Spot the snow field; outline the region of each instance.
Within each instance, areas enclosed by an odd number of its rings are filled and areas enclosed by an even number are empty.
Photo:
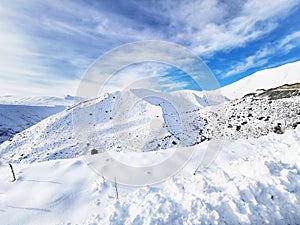
[[[81,158],[60,160],[29,164],[13,164],[18,180],[12,184],[10,171],[7,164],[1,164],[0,169],[1,176],[0,197],[1,201],[0,214],[1,224],[147,224],[291,224],[297,224],[300,220],[300,153],[300,128],[288,131],[284,135],[272,134],[256,139],[225,141],[217,158],[209,168],[202,169],[193,174],[207,146],[207,141],[195,146],[197,150],[193,158],[181,172],[175,176],[158,185],[134,188],[117,185],[118,193],[118,200],[116,195],[114,182],[109,181],[96,174]],[[149,157],[155,152],[144,152],[144,157]]]

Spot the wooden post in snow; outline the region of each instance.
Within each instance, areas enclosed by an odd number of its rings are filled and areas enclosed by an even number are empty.
[[[116,192],[116,198],[118,201],[118,190],[117,186],[116,177],[114,179],[115,190]]]
[[[15,174],[13,169],[12,164],[9,163],[10,168],[13,176],[13,178],[12,182],[16,181],[16,179]]]

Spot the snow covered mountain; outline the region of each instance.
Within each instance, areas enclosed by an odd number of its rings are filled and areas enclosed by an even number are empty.
[[[242,97],[247,94],[256,92],[258,90],[265,90],[276,87],[286,84],[292,84],[300,82],[300,61],[287,64],[275,68],[259,71],[249,76],[242,79],[231,84],[221,88],[221,91],[223,95],[231,99],[238,98]]]
[[[28,128],[53,114],[57,113],[64,110],[66,108],[63,106],[57,106],[53,107],[45,106],[41,106],[7,105],[0,105],[0,143],[1,143],[11,138],[16,134]]]
[[[39,96],[28,97],[18,96],[7,95],[5,96],[0,96],[0,104],[3,105],[17,105],[36,106],[71,106],[75,100],[73,96],[67,95],[64,97],[51,97],[43,96],[39,97]]]
[[[68,96],[65,98],[43,97],[28,97],[6,96],[0,96],[0,143],[1,143],[9,139],[14,135],[28,128],[53,114],[63,111],[67,107],[73,105],[73,100]]]
[[[112,94],[107,97],[85,101],[60,113],[53,115],[37,124],[14,136],[11,141],[3,143],[0,147],[1,162],[33,162],[54,159],[73,158],[87,153],[95,148],[99,151],[151,151],[181,146],[191,146],[200,143],[205,123],[197,111],[207,106],[207,101],[203,94],[195,92],[185,92],[172,94],[166,93],[159,93],[148,90],[140,89],[131,91],[125,98],[139,99],[131,110],[132,114],[125,118],[127,106],[116,105],[125,109],[121,111],[114,109],[117,102],[123,102],[123,96],[119,92]],[[74,126],[79,126],[82,131],[80,135],[84,135],[87,139],[83,146],[79,144],[78,139],[74,133]],[[130,142],[125,142],[121,137],[130,138]],[[79,115],[79,121],[74,119],[74,114]],[[122,124],[128,124],[126,130]],[[144,97],[153,95],[157,97]],[[91,127],[85,127],[87,123]]]
[[[300,95],[294,93],[297,89],[276,89],[272,91],[266,91],[256,95],[250,95],[215,106],[209,106],[205,96],[201,93],[189,91],[171,94],[167,93],[153,93],[149,90],[131,90],[131,95],[125,95],[126,99],[138,97],[142,99],[133,108],[126,105],[117,105],[117,109],[122,106],[124,110],[114,112],[117,102],[126,102],[119,92],[104,98],[100,98],[83,102],[62,112],[52,116],[13,137],[11,141],[5,143],[0,146],[1,162],[32,162],[56,159],[72,158],[89,153],[95,148],[97,152],[108,151],[126,152],[131,151],[154,151],[177,147],[187,147],[196,145],[207,139],[230,138],[238,139],[242,138],[259,137],[275,131],[279,123],[283,129],[294,129],[300,122]],[[274,97],[275,90],[280,93],[292,91],[293,96],[286,96]],[[74,133],[74,126],[79,127],[81,134]],[[85,136],[85,140],[82,144],[77,135]],[[74,119],[74,113],[78,114],[79,120]],[[157,95],[154,97],[143,97]]]
[[[300,78],[294,70],[299,67],[299,62],[286,65],[282,67],[260,72],[231,85],[232,89],[225,87],[221,91],[233,100],[217,105],[219,95],[209,104],[204,92],[182,91],[171,93],[156,92],[144,89],[137,89],[113,93],[107,96],[81,102],[47,118],[17,134],[9,141],[0,144],[0,219],[6,224],[40,224],[46,221],[50,224],[298,224],[300,220],[300,163]],[[160,184],[136,188],[120,185],[102,177],[87,165],[83,155],[96,156],[106,151],[119,158],[128,160],[137,165],[169,156],[178,148],[182,151],[194,150],[193,155],[181,172]],[[208,147],[215,139],[222,139],[218,153],[209,167],[199,168],[199,164],[205,155]],[[7,163],[13,163],[17,178],[16,183],[9,182],[12,176]],[[270,72],[277,75],[270,83],[256,74],[269,78]]]

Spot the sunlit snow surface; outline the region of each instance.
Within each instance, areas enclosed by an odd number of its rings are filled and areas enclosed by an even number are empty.
[[[0,212],[1,224],[165,224],[212,224],[216,223],[223,224],[262,224],[266,223],[275,224],[297,224],[300,220],[300,154],[300,127],[295,130],[287,131],[284,135],[272,134],[256,139],[229,141],[223,143],[221,151],[214,163],[207,169],[201,169],[193,175],[207,143],[206,141],[198,145],[192,161],[179,174],[163,183],[152,187],[132,188],[118,185],[118,200],[116,196],[114,183],[104,180],[95,173],[86,164],[82,158],[59,160],[30,164],[14,164],[17,180],[16,182],[11,182],[12,177],[8,166],[3,164],[0,168]],[[156,152],[145,152],[143,157],[150,157]],[[127,157],[135,153],[126,153]],[[125,154],[120,152],[115,154]]]
[[[215,106],[211,107],[207,102],[204,94],[194,91],[180,91],[169,97],[178,102],[184,102],[179,112],[180,118],[186,120],[185,126],[177,126],[176,116],[168,105],[159,105],[152,99],[138,103],[133,110],[132,120],[129,120],[130,134],[120,133],[132,138],[132,142],[123,142],[115,126],[121,121],[114,121],[113,105],[120,93],[113,93],[103,98],[90,100],[51,116],[16,135],[10,140],[0,144],[0,224],[126,224],[300,224],[300,126],[294,127],[299,122],[299,96],[271,101],[265,97],[253,100],[252,96],[225,102],[226,115]],[[173,177],[169,177],[162,183],[136,188],[121,185],[103,178],[88,165],[83,155],[90,154],[94,147],[100,152],[107,151],[116,159],[137,166],[157,164],[173,154],[174,150],[194,150],[191,159],[183,169]],[[229,92],[224,88],[223,94],[230,98],[240,97],[267,84],[266,89],[287,83],[299,83],[298,62],[263,72],[262,76],[257,76],[232,84]],[[92,122],[93,130],[83,130],[82,134],[87,140],[83,147],[74,131],[73,108],[81,108],[82,112],[91,117],[88,121]],[[205,155],[208,145],[217,137],[225,137],[220,146],[220,150],[210,167],[203,168],[199,165]],[[162,133],[150,138],[138,152],[128,144],[139,144],[149,131]],[[274,134],[274,127],[280,121],[286,128],[284,134]],[[12,176],[8,163],[12,163],[18,181],[11,182]],[[200,132],[212,140],[202,142]],[[212,127],[212,120],[218,121]],[[275,74],[274,79],[270,79],[271,74]],[[182,135],[188,138],[183,142]]]

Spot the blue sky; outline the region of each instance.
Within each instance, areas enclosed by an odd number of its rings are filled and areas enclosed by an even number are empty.
[[[172,42],[184,46],[196,54],[205,61],[222,86],[231,83],[256,71],[300,60],[300,1],[294,0],[250,0],[246,1],[230,0],[163,0],[159,1],[149,0],[133,1],[135,0],[61,1],[50,0],[40,1],[2,0],[0,6],[0,41],[1,45],[0,58],[0,95],[14,94],[19,95],[54,95],[75,94],[78,84],[88,67],[101,55],[114,48],[127,43],[146,40],[160,40]],[[139,73],[144,77],[152,73],[160,74],[187,88],[194,88],[188,84],[187,76],[174,68],[158,65],[139,65],[120,72],[125,78],[119,79],[119,83],[131,81],[125,76],[134,77],[132,73]]]

